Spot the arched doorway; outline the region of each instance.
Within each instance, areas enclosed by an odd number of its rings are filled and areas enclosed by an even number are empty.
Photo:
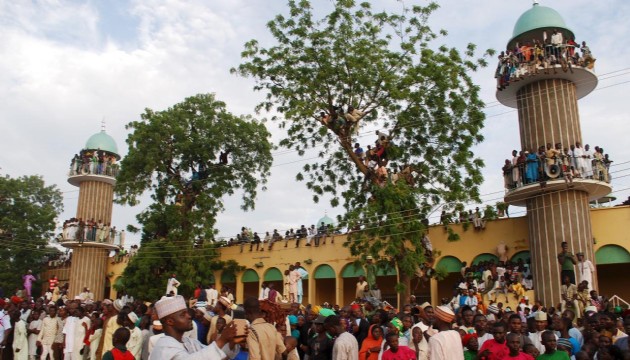
[[[221,294],[221,290],[226,287],[229,287],[231,290],[236,299],[236,295],[235,293],[236,289],[236,277],[233,271],[230,270],[226,270],[222,272],[221,277],[221,283],[222,289],[217,289]]]
[[[325,264],[317,267],[312,275],[315,282],[315,290],[314,305],[320,305],[326,302],[333,303],[335,302],[337,287],[335,270],[330,266]]]
[[[473,265],[477,265],[483,262],[490,263],[498,264],[499,260],[498,256],[495,255],[490,253],[483,253],[478,255],[473,259],[472,264]]]
[[[107,276],[105,279],[104,295],[103,299],[111,299],[111,283],[109,278]]]
[[[343,304],[338,304],[341,306],[344,304],[348,304],[355,300],[356,288],[357,281],[359,276],[365,276],[365,271],[361,266],[354,263],[349,263],[342,269],[341,276],[343,280]]]
[[[598,278],[599,292],[608,296],[617,295],[627,301],[630,297],[630,288],[619,285],[627,282],[627,273],[630,266],[630,253],[623,247],[616,245],[605,245],[598,249],[595,254],[597,277]]]
[[[386,268],[388,269],[378,268],[376,274],[377,272],[376,282],[380,289],[382,298],[381,300],[389,302],[391,304],[398,304],[398,294],[396,291],[396,285],[398,282],[398,278],[396,268],[392,267]],[[402,302],[406,302],[406,300]]]
[[[243,299],[247,299],[249,297],[254,297],[258,298],[259,294],[260,284],[260,279],[256,271],[252,269],[247,269],[241,277],[241,281],[243,284]]]
[[[275,290],[284,296],[283,291],[283,280],[284,278],[282,272],[277,268],[274,267],[267,269],[264,275],[263,280],[265,282],[269,285],[273,284]]]
[[[461,278],[461,269],[463,265],[459,259],[453,256],[445,256],[439,260],[435,268],[438,271],[447,273],[446,277],[442,280],[438,282],[438,299],[446,298],[451,299],[453,295],[453,290],[457,285]]]
[[[528,250],[524,250],[526,251],[521,251],[516,253],[512,256],[510,260],[514,263],[518,263],[521,259],[524,263],[529,263],[531,258],[530,251]]]

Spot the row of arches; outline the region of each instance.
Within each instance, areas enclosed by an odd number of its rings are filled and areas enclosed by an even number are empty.
[[[597,273],[600,293],[609,295],[618,294],[620,290],[618,285],[624,281],[621,277],[630,262],[630,252],[622,246],[610,244],[600,247],[595,254],[595,262],[597,269]],[[436,268],[441,268],[447,271],[450,275],[438,284],[438,293],[441,296],[449,295],[459,278],[459,274],[463,265],[462,261],[456,257],[448,255],[441,258],[437,263]],[[488,253],[484,253],[476,256],[472,261],[472,265],[476,265],[483,261],[491,261],[498,262],[498,256]],[[521,251],[514,254],[510,259],[513,262],[518,262],[521,258],[525,263],[530,257],[530,251]]]
[[[618,245],[605,245],[597,250],[595,256],[595,264],[600,265],[630,263],[630,252],[624,248]],[[464,263],[456,257],[452,256],[446,256],[441,258],[436,267],[442,267],[450,273],[459,272]],[[483,253],[476,256],[473,260],[471,264],[476,265],[484,261],[491,261],[498,263],[499,259],[496,255],[489,253]],[[525,263],[530,257],[530,252],[527,250],[518,252],[511,257],[509,261],[516,262],[522,259]]]
[[[365,271],[361,266],[357,266],[353,263],[347,263],[339,270],[328,264],[322,264],[315,266],[304,265],[309,274],[303,281],[303,303],[321,304],[325,302],[334,303],[349,303],[354,299],[357,280],[360,275],[365,275]],[[245,270],[240,277],[243,299],[250,296],[258,296],[262,282],[272,284],[276,290],[282,293],[284,286],[284,278],[283,271],[275,267],[269,267],[260,273],[256,269],[250,268]],[[397,274],[395,269],[384,270],[380,269],[377,273],[377,283],[380,287],[384,299],[390,301],[396,301],[397,295],[394,287],[397,281]]]

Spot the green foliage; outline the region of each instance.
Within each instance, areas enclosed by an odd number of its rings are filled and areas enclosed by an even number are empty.
[[[267,26],[277,43],[264,49],[255,39],[246,43],[242,56],[246,61],[231,71],[256,79],[255,90],[266,91],[266,99],[257,108],[282,114],[274,118],[287,133],[279,144],[303,155],[309,150],[318,152],[318,159],[305,166],[295,178],[305,181],[316,202],[325,195],[331,198],[331,206],[343,205],[346,211],[341,221],[351,229],[361,229],[350,234],[348,245],[354,255],[369,254],[393,259],[402,277],[411,276],[423,258],[420,242],[425,230],[423,221],[437,204],[464,202],[478,198],[483,162],[472,153],[472,146],[481,141],[484,116],[478,86],[473,83],[470,73],[487,64],[485,58],[475,58],[475,46],[471,44],[463,51],[434,43],[447,32],[434,33],[428,25],[428,18],[437,7],[436,2],[423,6],[415,5],[399,14],[373,11],[369,2],[358,3],[351,0],[334,1],[334,10],[321,18],[317,19],[311,2],[290,0],[288,6],[289,16],[277,15]],[[386,147],[389,170],[407,168],[408,174],[395,184],[380,180],[353,151],[353,144],[358,141],[357,128],[386,129],[390,140]],[[364,114],[354,126],[339,120],[344,117],[337,109],[352,106]],[[331,121],[321,121],[320,111],[330,116]]]
[[[494,206],[490,205],[488,205],[484,208],[483,215],[483,219],[488,220],[494,220],[498,218],[498,216],[497,211],[496,211]]]
[[[215,232],[216,215],[224,209],[223,196],[242,193],[242,209],[247,210],[254,208],[258,185],[266,185],[272,161],[270,135],[263,123],[248,116],[237,116],[227,112],[225,103],[216,100],[213,94],[200,94],[189,98],[163,111],[146,109],[140,120],[129,123],[126,128],[132,131],[127,140],[129,152],[122,162],[116,188],[117,200],[120,204],[136,205],[140,196],[149,191],[153,201],[151,205],[137,216],[142,228],[142,246],[123,274],[125,287],[137,289],[136,296],[155,298],[156,294],[163,295],[166,282],[160,283],[148,279],[158,279],[176,271],[181,274],[182,290],[187,291],[196,279],[208,281],[206,270],[216,266],[216,252],[213,246],[206,246],[202,240],[213,240]],[[228,153],[227,162],[219,160],[221,153]]]
[[[38,176],[25,176],[18,178],[0,177],[0,285],[8,294],[18,287],[22,288],[22,277],[30,268],[35,276],[44,268],[44,256],[60,252],[56,249],[47,247],[49,240],[53,238],[55,227],[55,219],[62,210],[62,195],[55,185],[46,186],[42,177]],[[34,291],[39,287],[33,286]]]
[[[232,260],[228,261],[218,261],[215,245],[207,243],[196,248],[182,248],[179,242],[163,240],[146,243],[125,269],[121,281],[114,285],[117,291],[133,289],[133,295],[141,299],[153,301],[165,295],[167,280],[174,272],[181,283],[178,293],[191,297],[197,283],[205,285],[215,282],[214,271],[220,270],[237,273],[245,269]]]

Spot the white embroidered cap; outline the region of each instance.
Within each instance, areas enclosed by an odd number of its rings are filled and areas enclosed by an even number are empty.
[[[157,312],[159,318],[161,319],[167,316],[182,310],[186,309],[186,302],[183,296],[179,295],[175,296],[169,297],[164,296],[157,302],[155,304],[155,309]]]

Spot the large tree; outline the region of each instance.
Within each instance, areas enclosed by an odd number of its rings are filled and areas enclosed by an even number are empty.
[[[126,140],[130,150],[122,162],[116,189],[119,204],[135,205],[143,193],[150,192],[153,203],[137,217],[142,227],[142,247],[123,274],[123,287],[137,289],[137,296],[151,298],[164,293],[166,280],[171,273],[177,272],[184,292],[192,290],[196,280],[208,281],[206,268],[223,265],[218,262],[214,242],[216,217],[224,208],[224,195],[242,194],[242,209],[253,209],[259,185],[266,184],[272,160],[271,153],[270,134],[262,123],[248,116],[236,116],[227,111],[225,103],[216,100],[214,94],[202,94],[191,97],[163,111],[146,110],[140,120],[129,123],[126,128],[132,131]],[[155,280],[147,286],[147,279]]]
[[[316,202],[324,195],[330,197],[332,206],[342,205],[345,210],[340,222],[351,230],[346,243],[353,254],[364,259],[367,255],[378,256],[381,264],[397,267],[401,281],[398,288],[407,299],[411,277],[427,265],[425,255],[430,255],[421,244],[427,223],[425,219],[442,204],[460,204],[471,199],[478,200],[483,162],[472,153],[472,146],[482,140],[481,130],[484,122],[483,103],[479,97],[479,87],[473,83],[470,74],[487,63],[483,57],[475,59],[475,45],[469,44],[463,52],[435,42],[447,32],[435,33],[428,25],[429,16],[439,7],[434,3],[402,9],[399,14],[373,10],[369,2],[357,3],[351,0],[335,0],[329,14],[316,18],[324,9],[315,10],[308,0],[288,2],[288,16],[278,15],[267,25],[276,43],[265,48],[256,40],[248,41],[242,54],[245,62],[231,71],[256,79],[255,90],[266,91],[266,99],[257,108],[279,113],[274,119],[288,132],[279,144],[302,155],[315,152],[319,159],[306,164],[296,176],[298,180],[305,180]],[[374,162],[364,161],[354,148],[355,143],[376,145],[379,149],[368,154]],[[378,172],[378,166],[388,170],[388,176]]]
[[[17,288],[22,288],[22,277],[28,270],[32,270],[35,275],[39,274],[45,264],[45,255],[59,251],[48,246],[48,242],[54,237],[55,219],[62,210],[62,195],[55,185],[46,186],[41,176],[26,176],[15,178],[5,176],[0,178],[0,285],[6,291],[5,295],[11,293]],[[34,292],[39,288],[33,285]]]

